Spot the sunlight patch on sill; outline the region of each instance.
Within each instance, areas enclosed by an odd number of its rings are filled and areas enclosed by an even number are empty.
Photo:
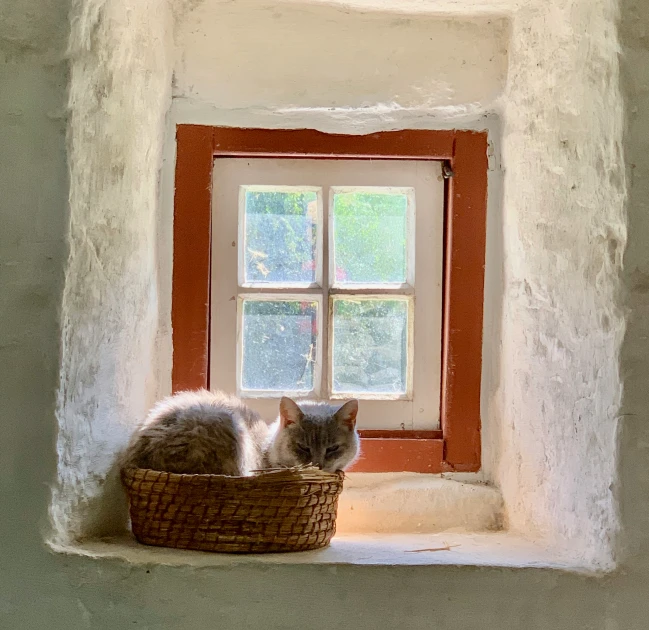
[[[344,490],[339,501],[337,528],[339,534],[367,534],[432,533],[460,529],[464,531],[479,532],[496,531],[502,529],[504,510],[502,495],[498,489],[481,483],[447,479],[436,475],[412,473],[348,473],[345,480]]]

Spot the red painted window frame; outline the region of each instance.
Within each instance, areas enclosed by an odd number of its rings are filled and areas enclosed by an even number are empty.
[[[172,391],[207,387],[209,381],[210,280],[212,192],[212,174],[215,157],[276,157],[335,159],[397,159],[446,161],[452,172],[445,185],[443,318],[441,402],[441,431],[361,431],[362,455],[352,470],[367,472],[406,471],[432,473],[451,471],[476,472],[481,466],[481,435],[480,400],[487,196],[487,133],[464,130],[411,130],[384,132],[361,136],[327,134],[312,130],[274,130],[229,128],[178,124],[174,204],[172,306],[173,348]]]

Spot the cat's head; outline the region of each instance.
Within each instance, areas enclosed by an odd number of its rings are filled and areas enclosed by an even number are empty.
[[[356,428],[356,418],[358,410],[358,400],[352,400],[337,406],[324,403],[306,402],[297,403],[284,396],[280,402],[279,426],[269,453],[271,466],[285,467],[312,464],[328,472],[343,470],[352,463],[359,453],[359,440]]]

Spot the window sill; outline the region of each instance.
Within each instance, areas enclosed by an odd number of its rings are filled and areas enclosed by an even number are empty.
[[[318,551],[280,554],[234,555],[141,546],[134,539],[127,537],[88,542],[76,545],[53,547],[55,551],[97,559],[117,559],[136,565],[190,566],[199,568],[212,567],[287,565],[313,565],[408,566],[458,566],[550,569],[586,573],[594,573],[592,568],[579,565],[551,549],[505,532],[475,534],[461,533],[427,534],[336,535],[329,547]]]
[[[173,549],[141,545],[130,535],[66,545],[49,544],[56,552],[98,559],[117,559],[136,565],[212,567],[287,565],[437,566],[459,566],[551,569],[585,573],[602,573],[602,567],[594,567],[565,552],[505,531],[494,531],[502,527],[503,509],[502,498],[498,489],[479,483],[475,475],[457,475],[452,479],[434,475],[411,473],[349,473],[346,477],[344,493],[340,497],[336,535],[328,548],[316,551],[292,553],[236,555]]]

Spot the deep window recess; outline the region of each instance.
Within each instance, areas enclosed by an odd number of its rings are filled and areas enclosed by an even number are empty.
[[[402,131],[360,136],[329,135],[307,130],[293,131],[249,130],[182,125],[177,128],[177,145],[172,312],[174,357],[172,378],[174,390],[209,386],[234,391],[269,418],[275,414],[279,395],[337,400],[354,396],[363,400],[360,421],[363,457],[353,468],[359,471],[477,471],[480,466],[480,389],[486,200],[487,134],[464,131]]]

